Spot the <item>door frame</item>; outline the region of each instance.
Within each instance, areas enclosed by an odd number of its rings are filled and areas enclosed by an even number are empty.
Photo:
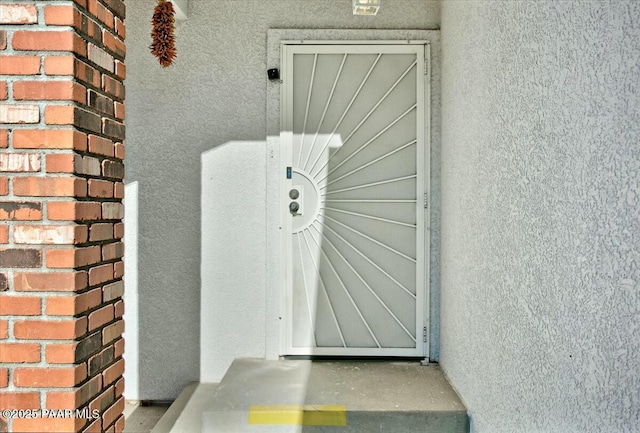
[[[429,358],[430,332],[430,225],[431,201],[430,186],[431,174],[430,165],[431,143],[431,43],[427,40],[283,40],[280,43],[280,64],[281,78],[280,95],[279,160],[278,169],[280,181],[278,206],[280,210],[281,252],[280,308],[279,315],[280,322],[279,355],[386,356],[405,357],[422,357]],[[285,52],[285,46],[325,46],[327,51],[331,51],[330,46],[349,45],[371,46],[370,50],[363,46],[362,52],[368,52],[382,46],[424,46],[423,56],[424,66],[423,80],[417,80],[417,114],[422,120],[422,128],[418,127],[417,136],[418,143],[423,143],[422,149],[418,153],[416,184],[418,188],[417,195],[417,242],[416,259],[417,263],[416,298],[416,348],[374,348],[370,349],[354,348],[340,348],[340,355],[334,353],[335,348],[295,349],[291,342],[292,313],[292,248],[291,221],[286,210],[288,201],[287,192],[290,187],[285,176],[287,166],[291,158],[291,132],[284,127],[288,120],[288,99],[290,95],[287,86],[288,61]],[[419,62],[417,69],[418,75],[423,67]],[[424,202],[420,199],[424,193]]]

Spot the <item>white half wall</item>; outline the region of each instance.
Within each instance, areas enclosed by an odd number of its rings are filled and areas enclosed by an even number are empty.
[[[138,280],[138,182],[132,182],[125,185],[125,196],[123,201],[125,210],[124,222],[125,228],[124,242],[126,247],[124,262],[125,266],[125,276],[124,281],[125,289],[123,298],[125,305],[125,312],[123,318],[125,322],[125,330],[123,336],[125,343],[124,357],[126,365],[124,374],[125,384],[124,397],[128,400],[140,400],[139,368],[140,364],[139,355],[139,315]]]
[[[442,1],[443,81],[441,365],[469,409],[474,433],[561,433],[637,432],[640,423],[640,141],[640,5],[637,1]]]
[[[265,142],[230,142],[202,153],[201,222],[202,241],[201,264],[201,345],[200,382],[219,382],[235,357],[265,358],[265,317],[266,293],[264,281],[265,277],[265,155]]]

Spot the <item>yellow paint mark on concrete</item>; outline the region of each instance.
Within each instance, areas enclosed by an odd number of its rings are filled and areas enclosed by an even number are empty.
[[[254,405],[249,408],[249,424],[256,425],[297,425],[320,426],[347,426],[346,413],[346,405]]]

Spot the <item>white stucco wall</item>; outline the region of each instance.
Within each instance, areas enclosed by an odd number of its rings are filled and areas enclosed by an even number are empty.
[[[432,29],[439,27],[439,1],[393,0],[385,3],[378,17],[353,17],[350,0],[190,0],[187,21],[177,23],[177,60],[174,66],[163,70],[149,53],[151,17],[155,0],[136,0],[127,3],[127,182],[137,181],[139,186],[138,305],[127,305],[127,313],[139,317],[139,398],[158,400],[174,398],[188,382],[199,379],[201,370],[209,367],[200,365],[201,338],[199,321],[201,309],[225,309],[221,306],[201,305],[201,283],[204,290],[232,290],[235,284],[254,281],[256,297],[266,296],[266,246],[264,226],[253,223],[265,220],[265,191],[254,187],[240,195],[232,188],[220,195],[219,207],[242,206],[240,199],[251,201],[252,213],[245,219],[228,219],[229,212],[212,213],[212,227],[224,226],[227,233],[249,231],[238,239],[246,241],[241,250],[255,264],[245,268],[241,281],[237,279],[238,258],[225,253],[229,245],[202,238],[201,222],[201,155],[205,154],[211,168],[228,161],[255,161],[255,146],[233,145],[219,152],[207,152],[229,141],[266,140],[267,30],[271,28],[331,28]],[[264,345],[264,329],[253,335],[238,338],[237,344],[245,348],[260,340]],[[212,263],[204,263],[216,278],[200,282],[201,259],[212,257]],[[254,346],[251,350],[263,352],[265,347]],[[227,165],[226,176],[235,172]]]
[[[443,77],[441,364],[471,412],[473,432],[637,432],[640,420],[640,130],[640,3],[632,1],[550,1],[498,2],[444,0],[442,7]]]

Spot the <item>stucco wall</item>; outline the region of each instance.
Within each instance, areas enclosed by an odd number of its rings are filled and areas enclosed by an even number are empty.
[[[201,243],[201,154],[232,140],[264,140],[266,136],[266,41],[268,28],[348,28],[431,29],[439,27],[439,2],[419,0],[395,0],[386,2],[377,18],[353,17],[349,0],[262,1],[246,0],[191,0],[187,21],[178,23],[176,32],[178,57],[175,66],[163,70],[149,53],[150,20],[155,0],[136,0],[127,5],[127,182],[137,181],[139,186],[138,223],[138,305],[127,305],[127,315],[139,315],[139,399],[173,399],[189,381],[199,380],[200,336],[200,308],[200,287],[201,248],[220,261],[204,264],[215,268],[222,287],[232,287],[240,259],[227,252],[229,245]],[[252,201],[251,213],[238,220],[212,220],[212,229],[219,227],[227,233],[249,231],[251,242],[233,249],[255,260],[255,266],[246,267],[246,281],[257,281],[256,294],[264,296],[266,252],[264,223],[265,191],[254,190],[254,196],[236,195],[232,188],[225,199],[219,206],[242,206],[238,197]],[[207,155],[213,159],[218,155],[232,161],[243,160],[244,152],[254,152],[252,146],[232,146],[228,149]],[[247,341],[239,339],[238,344],[253,344],[254,335]],[[238,166],[238,175],[251,168]],[[249,320],[265,320],[259,313]]]
[[[445,0],[442,5],[443,83],[441,327],[441,364],[470,410],[474,432],[636,432],[640,423],[640,202],[640,3],[629,1],[587,1],[463,2]]]

